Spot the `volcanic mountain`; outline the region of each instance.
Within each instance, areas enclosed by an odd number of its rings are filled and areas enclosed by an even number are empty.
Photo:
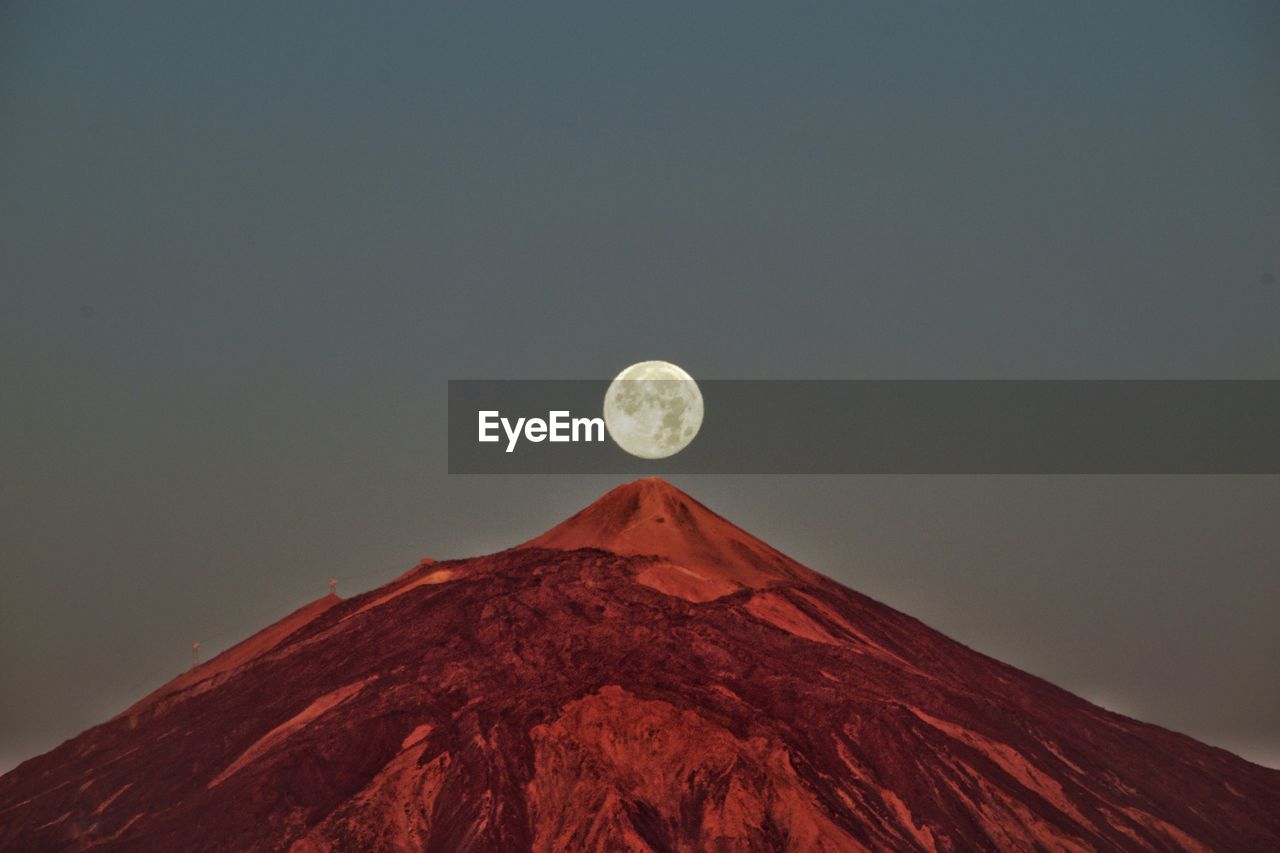
[[[483,558],[423,563],[387,586],[350,599],[323,598],[168,684],[127,711],[0,777],[0,850],[19,850],[807,850],[1280,850],[1280,774],[1183,736],[1115,714],[972,650],[783,556],[661,480],[644,480],[619,487],[564,523],[522,546]]]

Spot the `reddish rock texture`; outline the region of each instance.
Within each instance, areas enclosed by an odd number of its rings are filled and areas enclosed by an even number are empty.
[[[621,486],[568,521],[522,547],[472,560],[425,563],[389,585],[349,600],[324,598],[170,684],[122,714],[0,777],[0,848],[4,850],[778,850],[1280,850],[1280,774],[1180,735],[1116,715],[954,642],[907,617],[796,564],[659,480]]]

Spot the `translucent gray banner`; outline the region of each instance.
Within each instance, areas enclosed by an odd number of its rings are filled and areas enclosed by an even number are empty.
[[[706,416],[696,437],[686,449],[666,459],[646,460],[628,455],[589,419],[600,418],[608,380],[513,381],[469,380],[448,382],[448,467],[458,474],[1280,474],[1280,381],[839,381],[699,380]],[[480,441],[482,411],[486,414],[489,441]],[[526,419],[513,444],[507,429]]]

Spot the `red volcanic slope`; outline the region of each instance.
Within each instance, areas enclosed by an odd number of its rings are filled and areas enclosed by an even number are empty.
[[[424,564],[387,586],[349,600],[325,598],[163,688],[123,714],[0,777],[0,850],[647,850],[951,850],[1280,849],[1280,774],[1180,735],[1114,714],[967,648],[786,558],[660,480],[622,485],[567,522],[519,548],[482,558]]]

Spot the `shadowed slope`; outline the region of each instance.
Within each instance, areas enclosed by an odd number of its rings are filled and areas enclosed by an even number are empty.
[[[0,849],[596,850],[790,849],[794,850],[1173,849],[1260,850],[1280,847],[1280,774],[1173,733],[1108,712],[956,643],[909,618],[795,564],[662,482],[626,485],[526,546],[483,558],[424,564],[384,588],[329,606],[198,693],[179,691],[89,731],[0,778]],[[701,579],[663,589],[679,570]]]

